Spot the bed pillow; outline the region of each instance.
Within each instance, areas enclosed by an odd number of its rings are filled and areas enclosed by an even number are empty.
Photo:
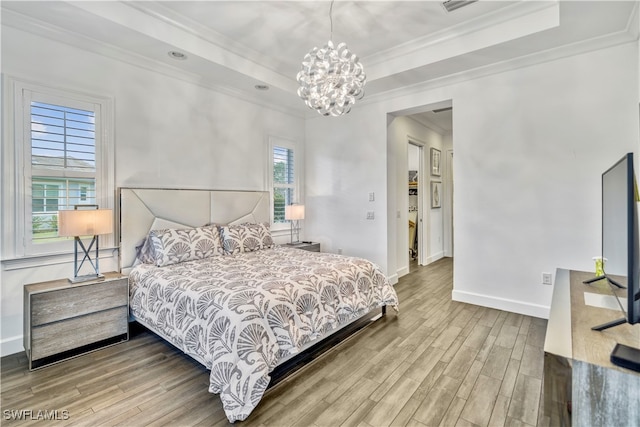
[[[207,258],[215,256],[223,255],[222,244],[218,227],[214,226],[204,226],[195,228],[152,230],[149,235],[149,240],[152,247],[153,259],[153,263],[157,266],[164,266],[174,264],[181,262]]]
[[[142,263],[149,264],[155,264],[155,257],[152,244],[148,234],[140,244],[136,246],[136,260],[134,264],[135,265]]]
[[[249,252],[259,250],[272,248],[275,246],[273,241],[268,223],[243,223],[245,224],[220,226],[223,247],[225,254],[231,254]]]

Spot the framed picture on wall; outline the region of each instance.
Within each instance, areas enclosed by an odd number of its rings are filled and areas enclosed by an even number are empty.
[[[434,176],[441,176],[441,170],[440,166],[441,162],[441,151],[437,149],[433,148],[430,149],[431,158],[430,163],[431,161],[431,175]]]
[[[431,181],[431,208],[440,208],[441,206],[442,192],[442,182],[440,181]]]

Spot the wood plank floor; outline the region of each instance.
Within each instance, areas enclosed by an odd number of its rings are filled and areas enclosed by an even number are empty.
[[[415,268],[395,285],[401,301],[399,316],[390,309],[386,317],[356,334],[269,391],[247,421],[236,424],[250,426],[531,426],[545,424],[540,409],[543,368],[543,348],[546,320],[451,301],[452,259],[443,259],[427,267]],[[219,426],[227,424],[218,396],[208,393],[208,371],[151,333],[143,332],[126,342],[34,372],[28,372],[25,355],[13,355],[1,359],[1,393],[2,425],[42,425],[43,421],[36,419],[39,411],[58,411],[56,425],[83,426]],[[19,410],[31,410],[33,415],[25,420],[8,419]]]

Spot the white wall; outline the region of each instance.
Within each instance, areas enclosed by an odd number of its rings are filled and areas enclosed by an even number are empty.
[[[115,186],[134,186],[252,190],[266,190],[266,172],[268,163],[268,136],[273,135],[304,143],[304,120],[134,66],[10,28],[2,27],[2,72],[34,82],[115,98]],[[27,283],[69,277],[74,265],[68,263],[7,271],[3,262],[1,274],[1,322],[0,341],[2,355],[22,351],[22,286]],[[101,260],[101,271],[117,270],[117,257]]]
[[[551,288],[541,286],[541,272],[554,272],[557,266],[589,270],[593,268],[591,258],[600,253],[600,176],[605,169],[629,151],[638,152],[638,130],[632,93],[637,91],[636,59],[631,43],[626,45],[525,68],[461,85],[457,92],[454,119],[455,148],[455,236],[454,299],[474,301],[541,316],[547,315]]]
[[[390,275],[397,270],[395,241],[398,175],[395,165],[404,156],[386,143],[384,125],[387,112],[399,111],[451,99],[453,104],[454,166],[454,299],[545,317],[550,303],[552,287],[541,285],[541,272],[555,272],[556,267],[588,270],[593,268],[591,258],[600,252],[600,173],[627,151],[638,152],[638,48],[635,42],[609,48],[436,88],[419,90],[407,95],[359,105],[346,117],[331,122],[320,118],[309,121],[307,128],[307,188],[318,214],[310,226],[317,235],[325,235],[331,249],[347,246],[351,253],[367,256],[380,264]],[[377,228],[388,227],[385,235],[361,218],[367,208],[366,191],[378,191],[377,201],[387,197],[389,206],[378,208],[388,216]]]
[[[386,135],[386,113],[359,107],[346,116],[333,118],[319,116],[307,120],[305,143],[305,236],[322,244],[323,251],[338,252],[340,248],[345,255],[360,256],[377,263],[387,272],[387,229]],[[375,220],[366,220],[369,211],[375,213]],[[372,191],[375,195],[375,201],[369,202],[369,195]]]

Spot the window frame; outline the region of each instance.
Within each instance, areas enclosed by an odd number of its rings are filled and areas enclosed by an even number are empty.
[[[53,173],[51,169],[31,167],[31,128],[30,117],[32,100],[76,108],[91,109],[96,115],[95,145],[96,167],[95,174],[91,174],[96,180],[96,202],[103,208],[114,209],[115,180],[113,130],[113,98],[88,94],[29,82],[5,75],[3,79],[3,102],[6,107],[3,116],[4,131],[2,152],[3,156],[3,177],[7,182],[2,189],[2,213],[4,217],[2,232],[2,261],[6,260],[73,253],[73,245],[67,240],[34,244],[32,240],[32,178],[37,177],[65,178],[65,172]],[[101,236],[101,248],[105,250],[115,248],[115,229],[113,234]],[[79,178],[83,175],[74,173],[67,178]]]
[[[303,157],[302,149],[298,143],[289,139],[272,136],[269,137],[268,168],[268,184],[270,195],[270,225],[272,231],[290,231],[290,224],[288,220],[282,223],[274,223],[274,202],[275,204],[274,191],[276,184],[274,181],[274,148],[279,147],[289,149],[293,151],[294,165],[294,181],[291,187],[293,190],[293,196],[295,203],[304,204],[304,196],[302,183]]]

